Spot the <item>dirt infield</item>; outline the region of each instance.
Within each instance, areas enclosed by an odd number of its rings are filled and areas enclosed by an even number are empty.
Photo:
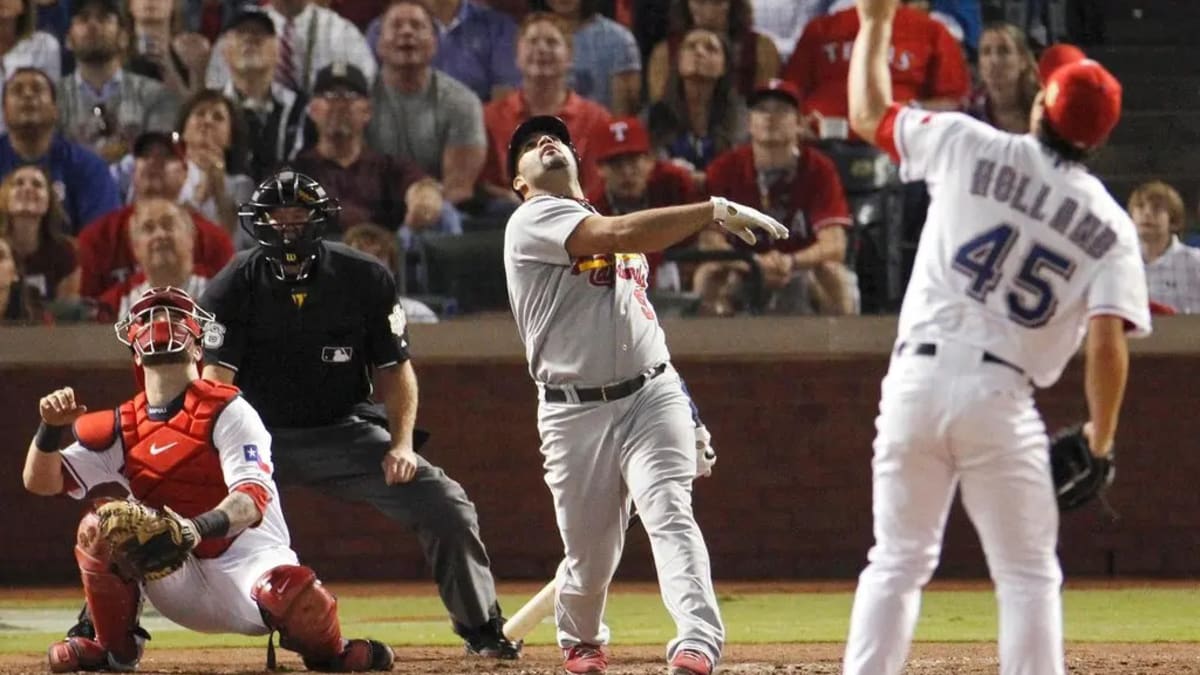
[[[1076,644],[1068,646],[1068,671],[1075,675],[1112,674],[1133,675],[1200,674],[1200,645],[1186,644],[1093,645]],[[395,673],[485,675],[559,675],[560,658],[556,650],[546,647],[531,648],[520,662],[500,662],[463,657],[460,648],[406,648],[399,651]],[[804,673],[833,675],[840,671],[841,644],[810,644],[806,645],[733,645],[729,650],[720,672],[750,674]],[[183,650],[149,650],[142,663],[141,673],[198,673],[218,675],[264,672],[264,649]],[[993,644],[916,644],[907,673],[915,675],[958,675],[995,674],[998,668]],[[615,650],[610,674],[617,675],[665,674],[660,648],[634,647]],[[10,655],[0,657],[0,675],[47,672],[41,657]],[[291,653],[280,652],[280,666],[289,671],[303,668]]]

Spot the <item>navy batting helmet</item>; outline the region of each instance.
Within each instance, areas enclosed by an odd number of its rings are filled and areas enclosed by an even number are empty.
[[[571,138],[570,133],[565,123],[558,116],[543,115],[533,117],[520,124],[511,135],[508,147],[508,173],[510,180],[516,176],[517,164],[521,154],[521,147],[530,137],[536,134],[549,134],[559,139],[570,148],[575,157],[577,166],[579,162],[579,154]]]

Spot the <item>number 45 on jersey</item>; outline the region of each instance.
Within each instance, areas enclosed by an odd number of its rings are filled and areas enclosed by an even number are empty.
[[[1076,268],[1074,261],[1036,242],[1030,248],[1004,297],[1008,317],[1022,326],[1034,328],[1044,325],[1052,318],[1058,303],[1049,277],[1056,276],[1065,281],[1070,279]],[[977,301],[984,302],[1003,280],[1003,266],[1020,236],[1016,228],[1006,223],[1002,223],[965,243],[954,256],[953,268],[971,279],[965,292]]]

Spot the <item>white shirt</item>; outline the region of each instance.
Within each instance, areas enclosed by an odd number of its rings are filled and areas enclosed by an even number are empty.
[[[1098,180],[1079,164],[1061,161],[1031,135],[1008,134],[960,113],[933,113],[913,108],[901,108],[895,120],[894,139],[903,181],[926,180],[931,201],[900,317],[898,341],[957,342],[979,348],[1021,367],[1038,387],[1053,385],[1084,338],[1089,318],[1100,315],[1118,315],[1128,323],[1134,336],[1147,335],[1151,328],[1144,270],[1135,225]]]
[[[1200,249],[1183,244],[1176,236],[1172,236],[1171,243],[1161,256],[1145,265],[1149,296],[1150,300],[1170,306],[1182,314],[1200,313]]]
[[[377,70],[376,62],[364,37],[355,25],[332,10],[310,3],[293,21],[293,51],[297,77],[306,82],[306,93],[314,84],[317,73],[325,67],[335,63],[351,64],[361,70],[369,84],[374,81]],[[230,80],[229,67],[223,55],[224,36],[213,47],[213,54],[206,73],[206,83],[209,88],[223,89]],[[275,24],[277,39],[282,41],[287,18],[269,4],[264,7]],[[305,73],[305,66],[311,48],[311,63]],[[309,44],[309,35],[315,36],[314,43]]]

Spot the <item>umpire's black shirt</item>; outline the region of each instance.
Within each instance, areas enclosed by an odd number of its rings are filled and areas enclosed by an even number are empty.
[[[260,248],[241,252],[208,284],[200,304],[213,313],[224,328],[223,340],[211,335],[205,344],[205,363],[225,366],[237,372],[235,382],[269,428],[317,427],[354,414],[356,406],[369,400],[372,389],[370,367],[389,367],[408,360],[406,318],[398,303],[394,280],[390,272],[373,258],[338,243],[321,242],[315,269],[304,282],[292,283],[277,280]]]

